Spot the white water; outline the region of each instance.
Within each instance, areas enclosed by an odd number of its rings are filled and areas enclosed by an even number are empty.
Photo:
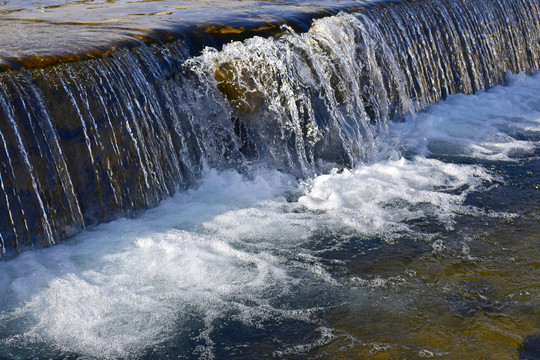
[[[428,242],[436,250],[443,246],[436,233],[419,232],[411,223],[429,221],[451,230],[459,214],[475,214],[481,210],[464,204],[468,194],[484,190],[498,182],[497,176],[480,165],[466,164],[488,160],[516,161],[520,157],[527,157],[540,147],[540,76],[538,72],[533,76],[518,75],[509,77],[509,85],[471,96],[454,95],[404,123],[390,124],[389,135],[379,139],[376,160],[351,170],[336,171],[299,184],[291,177],[278,173],[261,173],[248,181],[236,173],[209,171],[198,188],[181,193],[134,219],[123,219],[99,226],[55,247],[24,253],[10,261],[0,263],[0,346],[6,349],[31,347],[33,343],[43,342],[59,350],[96,358],[133,357],[146,348],[179,336],[200,344],[192,350],[196,356],[208,358],[215,356],[215,320],[227,317],[251,327],[261,327],[268,321],[299,320],[317,326],[321,338],[313,343],[279,350],[277,356],[303,351],[332,339],[332,331],[318,324],[316,315],[322,305],[302,299],[311,297],[310,288],[332,303],[341,289],[352,286],[377,286],[376,283],[340,276],[331,270],[341,262],[333,259],[333,264],[323,261],[320,249],[339,248],[341,244],[328,238],[346,242],[348,237],[379,238],[391,243],[405,236]],[[468,160],[461,164],[435,160],[437,156]]]
[[[453,155],[464,158],[471,158],[479,160],[512,161],[519,157],[526,156],[538,148],[539,136],[539,121],[538,114],[540,110],[538,72],[530,77],[523,74],[508,76],[508,86],[498,86],[486,92],[480,92],[477,96],[455,95],[442,102],[435,104],[418,116],[415,122],[408,122],[400,126],[394,126],[393,131],[396,138],[394,145],[399,143],[414,152]]]

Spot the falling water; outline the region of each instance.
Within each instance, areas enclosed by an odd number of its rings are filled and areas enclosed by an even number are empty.
[[[4,247],[9,253],[52,244],[89,226],[153,206],[179,189],[195,185],[204,168],[235,169],[248,175],[255,166],[275,169],[303,178],[327,171],[335,166],[351,166],[371,159],[377,138],[391,120],[398,120],[454,93],[471,93],[501,83],[508,72],[531,72],[539,68],[540,58],[539,4],[532,0],[508,0],[495,3],[483,0],[457,1],[437,0],[369,7],[354,13],[344,13],[314,21],[308,32],[299,34],[286,25],[276,37],[257,37],[224,45],[222,49],[206,48],[195,58],[185,40],[118,50],[103,58],[56,65],[40,69],[11,71],[0,74],[0,123],[2,168],[0,205],[5,216],[0,223]]]

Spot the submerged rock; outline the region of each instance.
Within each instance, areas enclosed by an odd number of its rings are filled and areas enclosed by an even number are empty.
[[[493,287],[480,281],[461,281],[459,284],[459,288],[457,293],[447,298],[450,310],[454,315],[462,317],[471,317],[476,315],[479,313],[494,313],[502,311],[508,304],[504,301]]]

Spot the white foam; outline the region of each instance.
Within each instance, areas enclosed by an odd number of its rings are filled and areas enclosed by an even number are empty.
[[[307,193],[299,199],[299,203],[312,210],[324,210],[329,211],[323,221],[334,223],[333,227],[353,230],[358,233],[371,236],[385,236],[389,239],[414,231],[409,228],[407,222],[428,217],[435,217],[431,221],[439,221],[448,227],[452,227],[454,214],[467,210],[461,206],[469,192],[478,190],[484,180],[488,180],[492,177],[480,167],[449,164],[436,160],[418,156],[410,160],[405,159],[381,161],[338,173],[320,176],[313,180]],[[467,188],[455,192],[463,187]]]
[[[2,297],[0,301],[0,342],[5,346],[41,341],[63,350],[98,358],[133,357],[145,348],[169,340],[194,315],[204,324],[191,335],[203,344],[196,350],[201,357],[213,357],[214,340],[214,320],[231,316],[249,326],[262,326],[263,320],[296,319],[309,322],[319,309],[277,301],[290,295],[297,285],[315,284],[335,289],[352,285],[362,287],[386,286],[387,280],[353,278],[345,282],[334,274],[311,244],[318,233],[382,238],[391,241],[403,235],[412,235],[415,239],[430,238],[435,250],[445,245],[416,230],[412,223],[425,220],[451,229],[458,214],[474,213],[475,209],[463,204],[471,192],[482,191],[495,177],[479,165],[446,163],[429,157],[434,154],[451,154],[472,159],[499,159],[510,161],[537,148],[540,129],[540,74],[511,76],[509,87],[499,87],[474,96],[453,96],[405,123],[391,125],[388,137],[381,137],[377,160],[350,170],[336,171],[300,184],[290,177],[276,172],[265,173],[249,181],[234,172],[209,172],[199,188],[178,194],[136,219],[122,219],[99,226],[53,248],[24,253],[11,261],[0,263]],[[279,354],[295,353],[332,340],[332,330],[326,331],[320,341],[291,347]]]
[[[288,186],[288,178],[277,174],[268,178],[279,181],[272,184],[261,178],[245,182],[237,173],[212,174],[208,175],[201,187],[178,196],[149,211],[139,219],[124,219],[100,226],[79,236],[75,241],[46,250],[29,253],[2,265],[12,276],[4,284],[10,294],[22,303],[10,312],[2,311],[3,320],[26,319],[32,324],[29,328],[22,328],[24,340],[40,339],[53,344],[62,349],[100,358],[112,358],[134,353],[168,338],[172,329],[182,322],[182,309],[190,307],[211,317],[231,309],[253,311],[236,307],[228,298],[243,294],[256,304],[261,302],[258,296],[288,278],[272,257],[250,253],[236,249],[232,243],[234,239],[204,231],[204,220],[217,213],[226,213],[245,206],[252,206],[261,198],[272,198],[274,192]],[[201,231],[178,229],[196,225]]]
[[[426,155],[448,155],[481,160],[510,161],[532,154],[540,145],[540,101],[538,97],[540,90],[540,72],[536,72],[533,76],[528,76],[522,73],[508,76],[508,86],[497,86],[487,91],[470,96],[460,94],[450,96],[446,101],[437,103],[418,115],[415,119],[409,118],[406,123],[391,127],[391,140],[387,138],[386,141],[416,154],[420,152]]]

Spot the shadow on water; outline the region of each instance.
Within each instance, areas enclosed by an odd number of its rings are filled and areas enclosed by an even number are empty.
[[[526,337],[523,343],[518,350],[519,354],[519,359],[528,360],[534,360],[540,358],[540,334],[535,334]]]

